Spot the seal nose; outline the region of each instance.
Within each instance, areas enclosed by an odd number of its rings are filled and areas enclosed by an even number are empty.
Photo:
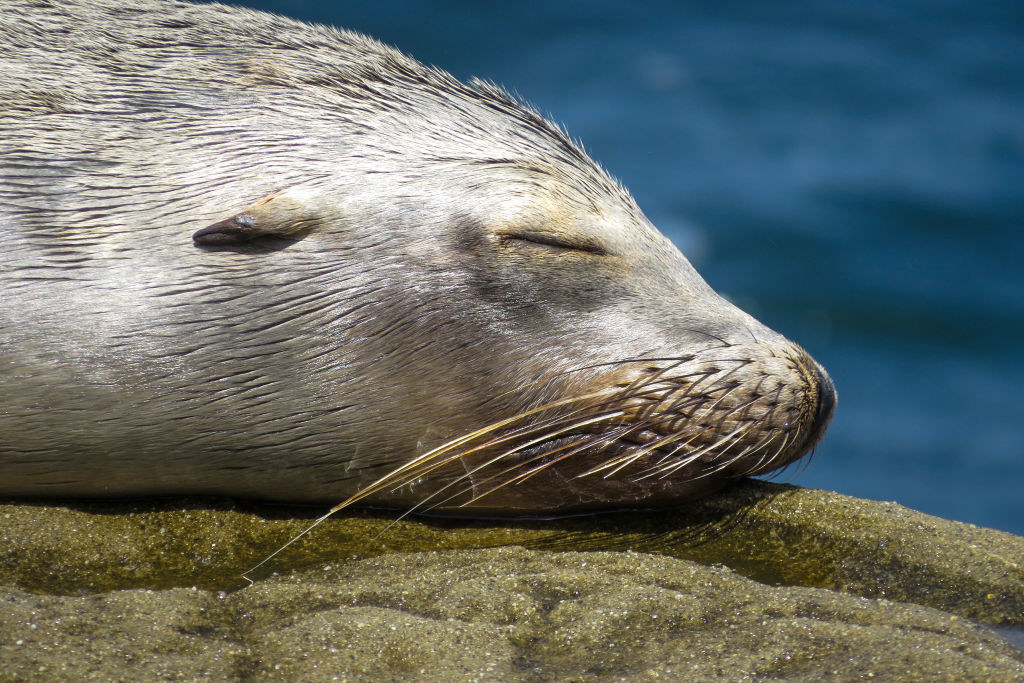
[[[808,433],[808,443],[816,443],[822,436],[832,418],[837,400],[834,384],[829,376],[821,366],[815,362],[818,385],[818,402],[814,418]]]

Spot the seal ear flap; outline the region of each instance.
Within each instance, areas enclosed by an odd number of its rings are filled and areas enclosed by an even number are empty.
[[[198,246],[218,246],[243,244],[257,238],[265,236],[298,239],[318,227],[323,220],[316,202],[312,200],[310,192],[291,190],[269,195],[236,214],[202,229],[193,234],[194,243]]]

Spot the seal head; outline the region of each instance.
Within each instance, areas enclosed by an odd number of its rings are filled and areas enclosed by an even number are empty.
[[[108,0],[78,0],[52,5],[17,1],[0,21],[0,53],[17,65],[2,75],[6,104],[0,111],[0,289],[0,494],[24,496],[120,496],[206,494],[290,501],[356,501],[411,509],[492,514],[543,514],[599,507],[667,504],[708,494],[736,477],[770,472],[804,455],[819,439],[832,414],[836,394],[826,374],[804,351],[719,297],[637,207],[632,197],[558,128],[493,85],[458,81],[361,35],[224,6],[142,1],[129,9]]]

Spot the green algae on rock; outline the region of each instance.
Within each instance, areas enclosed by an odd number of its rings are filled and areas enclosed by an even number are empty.
[[[333,677],[386,679],[591,680],[630,678],[713,679],[754,677],[1011,680],[1024,678],[1024,653],[964,619],[929,608],[846,595],[822,589],[769,587],[724,569],[640,552],[549,552],[504,548],[465,551],[391,554],[270,578],[231,594],[192,589],[116,591],[96,596],[42,596],[11,589],[0,617],[0,654],[6,673],[16,678],[154,678],[171,675],[187,679],[255,680],[327,680]]]
[[[634,550],[727,565],[742,574],[768,584],[810,586],[927,605],[987,623],[1024,626],[1024,539],[1010,534],[939,519],[892,504],[861,500],[828,492],[749,481],[720,496],[672,510],[614,513],[549,520],[395,519],[396,513],[363,512],[330,519],[261,570],[285,572],[385,553],[516,545],[547,550]],[[40,592],[70,593],[196,585],[214,590],[235,590],[247,584],[239,575],[300,531],[317,515],[317,510],[215,501],[80,504],[76,507],[15,504],[0,506],[0,581]]]

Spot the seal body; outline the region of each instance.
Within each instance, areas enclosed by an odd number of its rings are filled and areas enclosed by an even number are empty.
[[[364,500],[368,503],[488,514],[545,513],[597,507],[665,504],[707,494],[734,477],[771,471],[805,454],[820,437],[832,413],[834,392],[826,374],[804,351],[714,294],[677,249],[649,223],[630,196],[556,127],[494,86],[462,83],[361,35],[226,6],[92,0],[51,3],[14,0],[0,21],[0,496],[71,497],[207,494],[290,501]]]

